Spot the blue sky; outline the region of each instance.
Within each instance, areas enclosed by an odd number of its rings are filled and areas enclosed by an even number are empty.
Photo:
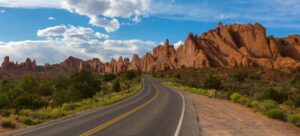
[[[37,60],[40,65],[46,62],[55,63],[59,62],[71,55],[85,59],[96,57],[106,61],[121,55],[129,58],[134,53],[142,55],[167,38],[176,45],[182,43],[189,32],[200,34],[216,27],[217,22],[221,21],[225,24],[238,23],[262,23],[267,29],[268,35],[273,35],[279,37],[284,37],[290,34],[300,34],[300,0],[209,0],[0,0],[0,58],[9,55],[14,61],[22,61],[29,57]]]

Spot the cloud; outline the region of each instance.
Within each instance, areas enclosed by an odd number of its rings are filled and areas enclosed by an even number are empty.
[[[146,15],[148,11],[150,3],[150,0],[53,0],[49,1],[41,0],[0,0],[0,7],[26,8],[52,8],[65,9],[73,13],[88,17],[90,19],[89,23],[95,26],[102,27],[108,32],[114,32],[120,28],[119,18],[128,19],[132,17],[140,17]]]
[[[90,19],[89,23],[96,26],[101,27],[102,27],[108,32],[113,32],[119,29],[120,28],[120,24],[117,18],[129,18],[133,16],[141,16],[146,14],[149,7],[150,0],[64,0],[63,3],[64,7],[70,11],[77,14],[89,17]]]
[[[37,35],[37,36],[41,37],[45,37],[49,39],[56,38],[61,38],[70,40],[79,39],[108,39],[109,37],[109,35],[100,33],[101,32],[94,32],[93,28],[85,27],[78,26],[78,27],[71,25],[65,26],[67,25],[59,25],[57,26],[49,27],[44,29],[38,30]]]
[[[0,6],[2,7],[19,8],[61,8],[61,0],[0,0]]]
[[[52,21],[57,19],[53,17],[48,17],[48,20]]]
[[[64,60],[69,56],[73,56],[78,57],[84,59],[99,58],[104,61],[110,61],[111,58],[116,58],[120,56],[131,58],[133,53],[134,54],[144,55],[147,51],[151,51],[154,46],[156,46],[156,43],[152,41],[144,41],[136,39],[128,40],[101,40],[101,38],[106,37],[102,34],[93,30],[94,29],[83,27],[77,26],[73,26],[59,25],[39,30],[36,34],[40,37],[45,38],[44,40],[28,40],[22,41],[0,42],[0,58],[4,58],[6,56],[10,56],[12,60],[22,62],[28,57],[32,58],[37,60],[38,64],[43,64],[46,62],[54,63],[58,63]]]
[[[179,41],[175,43],[174,44],[175,49],[176,49],[180,46],[184,44],[184,42],[183,41]]]
[[[0,9],[0,13],[5,13],[6,11],[2,9],[1,11]]]

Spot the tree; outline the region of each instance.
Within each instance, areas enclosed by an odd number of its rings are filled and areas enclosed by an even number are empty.
[[[9,106],[10,102],[8,96],[6,94],[2,93],[0,93],[0,109],[4,108]]]
[[[121,86],[119,81],[117,80],[113,82],[113,86],[112,87],[113,91],[118,92],[122,91],[121,90]]]
[[[72,95],[74,99],[75,100],[79,100],[84,98],[88,98],[94,96],[98,90],[99,92],[101,88],[101,86],[100,82],[91,72],[83,71],[79,71],[81,72],[77,72],[71,76],[71,81],[69,90],[70,89],[73,91]]]
[[[135,71],[126,71],[125,76],[125,77],[127,80],[131,80],[135,78],[137,74],[136,73]]]
[[[106,73],[108,74],[104,74],[103,79],[103,80],[107,82],[112,81],[116,79],[116,75],[115,75],[111,73]]]

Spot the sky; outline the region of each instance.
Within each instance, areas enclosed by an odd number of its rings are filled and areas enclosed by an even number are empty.
[[[182,44],[189,32],[200,34],[216,27],[220,20],[223,24],[242,23],[262,23],[267,29],[267,34],[279,37],[285,37],[291,34],[300,34],[300,0],[0,0],[0,60],[6,56],[10,56],[11,60],[20,62],[29,57],[36,60],[40,65],[48,62],[52,64],[61,62],[69,56],[74,56],[82,59],[99,58],[104,61],[110,61],[111,58],[115,58],[122,56],[131,58],[133,54],[143,55],[147,52],[151,52],[152,48],[160,44],[167,38],[176,46]]]

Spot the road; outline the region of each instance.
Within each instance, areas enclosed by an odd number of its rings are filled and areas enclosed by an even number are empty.
[[[184,96],[180,93],[164,86],[157,80],[151,77],[144,76],[144,85],[142,89],[138,94],[120,102],[106,107],[101,108],[85,114],[81,114],[72,118],[65,119],[51,124],[46,124],[15,134],[18,136],[92,136],[165,136],[173,136],[198,135],[195,130],[192,131],[188,128],[197,128],[197,126],[191,126],[192,122],[195,124],[195,119],[188,110],[193,110],[190,105],[186,107]],[[187,116],[184,116],[186,112]]]

